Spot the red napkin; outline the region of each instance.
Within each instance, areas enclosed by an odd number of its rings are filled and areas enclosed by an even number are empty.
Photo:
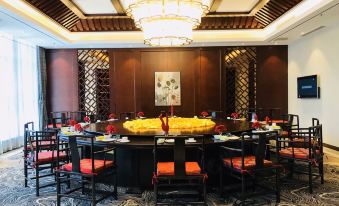
[[[261,127],[260,123],[258,121],[254,121],[252,125],[252,128],[257,129]]]
[[[71,119],[70,121],[69,119],[69,125],[71,126],[73,126],[78,123],[73,119]]]
[[[137,113],[137,117],[138,117],[141,118],[139,117],[144,117],[144,113],[141,111]]]
[[[107,135],[108,134],[112,134],[116,133],[117,130],[116,129],[113,125],[108,125],[105,130],[106,130]]]
[[[115,119],[116,118],[116,114],[115,113],[111,113],[109,116],[109,119]]]
[[[85,115],[84,120],[86,123],[90,123],[90,119],[87,115],[86,117]]]
[[[74,126],[74,130],[78,132],[84,131],[83,130],[83,129],[81,125],[82,124],[77,123],[79,124],[75,124]]]
[[[215,128],[215,132],[221,134],[222,134],[222,132],[226,130],[225,126],[223,125],[217,125]]]
[[[237,119],[239,117],[238,113],[235,112],[231,114],[232,119]]]
[[[167,135],[169,131],[168,119],[168,115],[166,112],[166,125],[163,119],[163,117],[161,113],[159,117],[162,123],[162,130],[164,131],[165,135]]]
[[[204,111],[202,111],[201,114],[202,117],[206,117],[210,114],[208,112]]]

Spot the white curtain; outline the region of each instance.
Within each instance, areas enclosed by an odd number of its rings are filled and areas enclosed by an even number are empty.
[[[14,149],[23,145],[23,128],[25,123],[33,120],[35,128],[39,128],[38,91],[38,77],[37,54],[37,47],[28,43],[13,39],[12,37],[0,34],[0,114],[0,154],[10,150]]]

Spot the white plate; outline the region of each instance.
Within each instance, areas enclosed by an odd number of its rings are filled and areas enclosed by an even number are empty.
[[[104,139],[98,141],[108,142],[115,141],[117,139],[110,138],[108,139]]]
[[[166,139],[165,142],[170,143],[174,143],[174,139]]]
[[[262,130],[253,130],[252,133],[264,133],[268,131]]]
[[[186,140],[187,143],[196,143],[198,141],[194,140],[189,141],[191,140]]]
[[[127,139],[127,140],[120,139],[119,142],[122,143],[127,143],[131,141]]]
[[[160,144],[164,143],[165,140],[163,139],[159,139],[158,138],[157,143]]]
[[[236,140],[240,138],[241,137],[235,136],[231,136],[226,138],[229,140]]]
[[[221,135],[214,135],[214,139],[219,140],[221,136],[222,138],[222,135]]]

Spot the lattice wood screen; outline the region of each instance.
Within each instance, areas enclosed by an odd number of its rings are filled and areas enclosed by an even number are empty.
[[[107,117],[109,113],[110,109],[110,105],[109,74],[109,59],[107,50],[78,50],[79,79],[79,106],[82,111],[86,111],[88,115],[94,115],[98,119],[103,119]]]
[[[256,103],[256,47],[233,47],[226,49],[224,59],[225,63],[226,75],[226,113],[229,114],[233,112],[237,112],[243,116],[246,116],[249,108],[254,108]]]

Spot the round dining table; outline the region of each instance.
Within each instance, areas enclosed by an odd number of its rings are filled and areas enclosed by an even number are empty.
[[[153,158],[154,136],[158,136],[165,135],[161,129],[139,130],[129,130],[123,126],[124,122],[131,120],[113,120],[111,121],[103,121],[87,125],[84,132],[94,135],[103,135],[105,132],[105,128],[109,125],[113,125],[117,130],[116,135],[122,137],[127,136],[129,141],[124,143],[116,141],[95,141],[95,146],[100,147],[116,147],[116,157],[118,168],[118,185],[126,187],[150,187],[152,178],[153,168]],[[217,134],[214,127],[220,125],[224,125],[225,127],[224,133],[230,133],[236,135],[240,135],[241,133],[251,131],[251,123],[246,121],[238,120],[216,119],[211,120],[215,122],[215,126],[209,127],[196,129],[169,129],[169,136],[187,135],[191,137],[195,135],[204,135],[205,139],[205,147],[206,169],[209,175],[209,179],[213,182],[213,176],[217,176],[216,171],[218,171],[218,148],[220,145],[231,144],[239,144],[240,140],[233,140],[225,141],[215,140],[212,136]],[[77,144],[90,145],[90,142],[85,140],[79,139]],[[67,136],[61,136],[62,139],[67,140]]]
[[[154,146],[154,136],[161,136],[165,133],[160,129],[153,129],[131,130],[128,129],[123,126],[124,122],[131,120],[113,120],[111,121],[103,121],[95,123],[89,125],[85,128],[85,132],[90,134],[97,135],[103,135],[107,126],[112,124],[116,129],[116,135],[122,137],[127,136],[130,141],[125,143],[114,141],[96,141],[95,144],[97,146],[109,147],[110,146],[120,147],[141,148],[148,148]],[[213,135],[217,134],[214,127],[220,125],[224,125],[225,129],[222,133],[240,134],[251,130],[250,122],[238,120],[214,119],[214,123],[215,121],[215,126],[205,127],[204,128],[182,129],[169,129],[169,136],[190,136],[194,137],[194,135],[205,135],[205,144],[219,144],[223,141],[217,141],[213,139]]]

